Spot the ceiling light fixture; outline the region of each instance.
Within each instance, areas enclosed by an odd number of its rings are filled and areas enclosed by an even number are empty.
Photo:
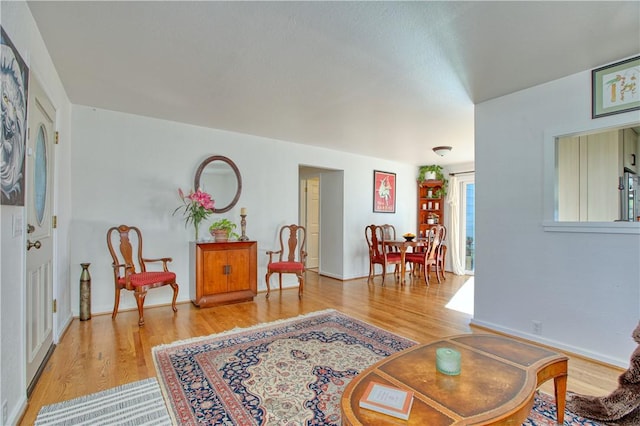
[[[443,157],[447,154],[452,150],[452,147],[450,146],[439,146],[433,148],[433,151],[440,156]]]

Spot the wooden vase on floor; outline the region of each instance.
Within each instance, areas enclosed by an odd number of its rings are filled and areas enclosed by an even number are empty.
[[[79,318],[81,321],[85,321],[91,319],[91,277],[88,268],[90,265],[90,263],[82,263],[81,265],[82,269],[80,279],[80,305]]]

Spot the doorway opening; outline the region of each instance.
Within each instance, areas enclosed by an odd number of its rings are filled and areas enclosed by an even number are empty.
[[[451,194],[454,198],[452,204],[460,207],[454,209],[454,215],[456,219],[452,221],[454,239],[457,246],[452,252],[455,256],[452,261],[455,273],[471,275],[445,307],[456,310],[474,316],[474,285],[475,257],[475,174],[471,172],[456,173],[453,182],[456,190]]]
[[[343,239],[344,209],[344,172],[341,170],[322,168],[311,166],[299,165],[299,223],[307,228],[307,241],[306,245],[307,257],[307,270],[313,272],[341,280],[344,275],[343,255],[344,249]]]
[[[475,174],[465,174],[457,177],[459,183],[458,202],[460,208],[459,212],[458,241],[460,249],[458,254],[460,263],[465,275],[474,275],[475,265]]]
[[[300,204],[300,221],[307,230],[307,245],[306,249],[307,253],[306,269],[317,272],[319,267],[320,243],[320,177],[312,177],[308,179],[301,179],[300,186],[301,191]]]

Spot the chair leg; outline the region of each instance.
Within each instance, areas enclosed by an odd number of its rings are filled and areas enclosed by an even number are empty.
[[[382,285],[384,285],[384,283],[386,275],[386,264],[382,264]]]
[[[426,274],[429,275],[431,271],[432,268],[431,268],[433,265],[434,271],[439,285],[441,283],[440,276],[439,278],[438,272],[437,263],[433,263],[431,264],[426,266]]]
[[[368,280],[370,281],[372,279],[373,275],[374,267],[372,262],[370,260],[369,267],[369,271]]]
[[[420,264],[418,263],[411,262],[409,263],[411,276],[414,278],[416,278],[420,276],[421,268]]]
[[[445,263],[447,250],[447,246],[445,244],[442,248],[442,250],[439,267],[440,268],[443,280],[446,280],[445,271]]]
[[[116,286],[115,289],[115,293],[114,308],[112,314],[112,319],[115,319],[117,315],[118,311],[119,304],[120,298],[120,287]]]
[[[282,273],[279,273],[279,288],[281,292],[282,290]]]
[[[426,286],[430,286],[429,279],[429,272],[430,272],[428,264],[423,266],[421,264],[422,273],[423,273],[426,285]]]
[[[436,272],[440,283],[440,279],[444,280],[446,279],[443,268],[442,263],[439,261],[436,265]]]
[[[437,259],[432,265],[433,265],[438,283],[439,284],[441,284],[441,273],[439,269],[438,263]]]
[[[298,273],[299,288],[298,295],[300,300],[302,297],[302,296],[304,285],[304,272],[299,274]]]
[[[268,271],[265,277],[266,284],[267,288],[266,298],[268,299],[270,294],[270,277],[272,273]]]
[[[139,315],[139,319],[138,323],[139,327],[144,325],[144,314],[143,309],[144,302],[146,295],[146,291],[137,291],[136,289],[135,294],[136,299]]]
[[[176,302],[178,294],[179,288],[178,284],[176,283],[172,283],[174,284],[170,284],[173,290],[172,306],[172,310],[175,312],[177,312]]]

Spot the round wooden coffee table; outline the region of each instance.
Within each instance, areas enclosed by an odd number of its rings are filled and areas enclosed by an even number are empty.
[[[559,424],[563,424],[566,392],[568,358],[560,353],[502,336],[479,334],[470,334],[451,337],[434,342],[415,346],[384,359],[361,373],[347,386],[341,400],[343,425],[365,425],[394,423],[436,426],[453,425],[521,425],[528,416],[533,405],[535,392],[539,385],[553,377],[555,384],[555,393]],[[408,421],[402,420],[359,407],[359,400],[371,380],[415,392],[414,401]],[[441,347],[452,347],[461,353],[461,373],[456,376],[449,376],[436,371],[436,349]]]

